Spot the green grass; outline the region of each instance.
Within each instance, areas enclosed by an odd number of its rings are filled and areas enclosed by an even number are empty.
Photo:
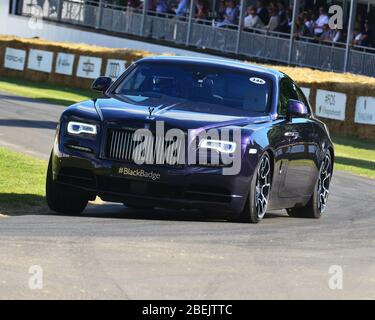
[[[0,148],[0,212],[6,212],[10,209],[13,209],[44,205],[45,185],[45,180],[47,165],[46,161],[35,159],[31,157],[2,148]]]
[[[92,90],[82,90],[59,85],[44,83],[40,83],[24,80],[0,77],[0,91],[11,93],[24,97],[32,98],[56,104],[67,106],[85,100],[98,97],[98,94]]]
[[[335,147],[335,167],[336,169],[348,171],[360,175],[375,178],[375,143],[354,138],[340,137],[334,136],[333,140]]]

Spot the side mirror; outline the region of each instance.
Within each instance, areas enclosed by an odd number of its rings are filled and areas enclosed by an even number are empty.
[[[108,77],[100,77],[96,79],[95,79],[91,86],[93,90],[105,93],[110,86],[112,82],[112,79]]]
[[[288,100],[287,104],[287,108],[286,113],[288,119],[297,118],[303,118],[307,117],[309,113],[307,108],[304,103],[301,102],[296,100]]]

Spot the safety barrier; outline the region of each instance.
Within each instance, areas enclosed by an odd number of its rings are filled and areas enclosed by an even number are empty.
[[[209,21],[205,21],[183,17],[178,17],[166,14],[162,15],[151,11],[144,12],[134,8],[110,4],[105,1],[101,2],[73,0],[62,0],[45,3],[41,12],[36,0],[24,0],[20,14],[29,17],[37,17],[53,21],[57,23],[67,23],[91,28],[95,30],[103,30],[120,34],[129,35],[166,41],[174,45],[194,47],[200,49],[208,49],[221,53],[240,55],[265,61],[280,62],[298,66],[302,66],[340,72],[345,70],[345,43],[319,42],[309,37],[296,37],[292,43],[289,35],[284,33],[267,31],[263,29],[239,30],[237,26],[231,26],[223,28],[219,28]],[[347,72],[371,76],[375,75],[375,48],[354,46],[349,49],[348,55]]]

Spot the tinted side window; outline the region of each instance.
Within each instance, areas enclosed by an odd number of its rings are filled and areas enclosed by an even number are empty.
[[[283,78],[280,83],[279,103],[278,108],[278,114],[281,115],[286,115],[286,111],[287,103],[289,99],[299,100],[299,95],[298,97],[297,89],[295,85],[291,80],[287,78]]]

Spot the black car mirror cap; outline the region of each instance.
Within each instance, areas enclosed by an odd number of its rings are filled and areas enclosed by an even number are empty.
[[[105,93],[111,85],[112,83],[112,79],[109,77],[97,77],[92,84],[91,88],[96,91],[100,92]]]
[[[289,99],[287,103],[287,107],[286,114],[288,119],[297,118],[306,118],[309,114],[308,109],[305,104],[297,100],[295,100]]]

